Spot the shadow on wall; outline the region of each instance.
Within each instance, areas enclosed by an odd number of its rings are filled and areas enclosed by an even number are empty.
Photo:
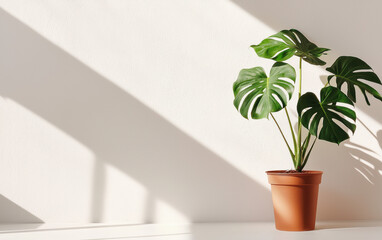
[[[11,201],[2,195],[0,193],[0,222],[1,224],[8,223],[6,224],[13,223],[43,223],[43,221],[26,210]]]
[[[318,215],[319,219],[332,220],[349,220],[353,219],[364,220],[381,220],[382,205],[381,207],[382,195],[381,191],[382,185],[382,163],[379,155],[369,148],[348,141],[339,147],[337,145],[319,141],[314,149],[309,163],[308,169],[324,169],[324,174],[323,181],[320,188],[320,200]],[[378,141],[382,141],[380,137]]]
[[[375,46],[380,46],[381,31],[378,31],[382,18],[379,12],[382,6],[381,1],[370,1],[366,4],[362,2],[336,1],[325,0],[321,1],[305,1],[301,0],[283,1],[270,0],[263,1],[231,0],[236,4],[255,17],[271,27],[276,31],[293,28],[301,30],[307,37],[320,46],[333,49],[325,59],[328,64],[324,68],[331,65],[339,55],[353,55],[363,59],[373,67],[376,73],[382,76],[382,69],[379,65],[381,48],[377,50]],[[322,219],[382,219],[382,194],[381,190],[382,182],[382,157],[367,147],[371,143],[377,141],[381,146],[382,140],[380,129],[376,135],[366,127],[367,123],[358,119],[357,128],[365,127],[370,134],[370,140],[361,146],[347,141],[339,147],[334,144],[318,141],[307,166],[310,169],[324,169],[323,183],[320,189],[320,201],[318,213],[318,217]],[[372,98],[371,107],[367,106],[363,99],[356,104],[364,113],[382,124],[382,111],[381,102]],[[362,98],[360,91],[356,94]]]
[[[111,164],[139,182],[147,188],[153,198],[148,201],[146,221],[152,223],[156,209],[152,205],[153,199],[161,199],[182,213],[192,221],[238,221],[271,220],[272,208],[269,192],[252,179],[242,173],[170,123],[130,95],[30,29],[5,12],[0,10],[2,37],[1,53],[4,59],[1,63],[1,71],[0,92],[3,97],[12,99],[48,121],[85,145],[95,153],[97,160],[94,178],[94,191],[92,211],[93,215],[92,221],[101,221],[104,210],[105,187],[105,164]]]

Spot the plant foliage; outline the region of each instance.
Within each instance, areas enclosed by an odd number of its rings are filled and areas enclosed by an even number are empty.
[[[356,119],[356,113],[350,108],[343,106],[339,106],[338,103],[344,103],[352,107],[353,103],[346,95],[336,88],[330,86],[321,89],[320,96],[320,101],[313,92],[306,93],[300,97],[297,106],[298,113],[301,118],[302,125],[309,130],[312,135],[316,136],[320,139],[339,144],[341,142],[349,138],[349,136],[346,131],[342,129],[339,123],[342,123],[345,127],[349,129],[354,133],[357,126],[346,118],[350,118],[354,122]],[[322,125],[320,131],[319,128],[320,121],[322,121]],[[319,135],[317,134],[319,129]]]
[[[326,63],[318,58],[323,54],[327,54],[325,52],[329,50],[328,48],[323,48],[317,47],[317,45],[311,42],[301,33],[295,29],[288,30],[283,30],[263,40],[260,44],[251,46],[256,52],[258,56],[275,60],[276,61],[284,61],[290,58],[294,55],[300,57],[305,61],[311,64],[316,65],[325,65]]]
[[[368,105],[370,105],[366,92],[370,93],[371,95],[380,100],[382,100],[382,96],[373,88],[364,82],[370,82],[378,84],[381,84],[381,82],[377,75],[373,72],[370,66],[360,59],[355,57],[349,56],[341,56],[334,62],[332,66],[325,69],[334,74],[328,76],[328,82],[334,77],[336,78],[336,82],[337,88],[342,89],[345,82],[347,86],[347,96],[354,102],[356,102],[356,94],[355,87],[357,87],[361,90]]]
[[[237,79],[233,84],[234,100],[234,105],[243,117],[255,119],[267,118],[271,115],[277,126],[289,151],[296,170],[302,171],[308,160],[317,139],[339,144],[350,137],[348,132],[356,132],[356,114],[354,110],[354,104],[356,100],[356,88],[360,90],[364,97],[367,104],[370,105],[367,93],[382,101],[381,93],[368,84],[381,85],[381,81],[368,64],[358,58],[350,56],[341,56],[331,66],[325,69],[332,74],[328,76],[326,85],[320,90],[320,100],[313,92],[302,93],[302,61],[315,65],[326,65],[324,61],[319,58],[330,49],[319,47],[307,39],[302,33],[295,29],[281,31],[263,40],[260,44],[251,46],[258,56],[276,61],[273,65],[268,77],[262,67],[255,67],[241,70]],[[297,111],[298,115],[297,124],[297,132],[294,128],[287,110],[287,105],[293,94],[296,78],[296,71],[291,65],[282,62],[294,56],[299,57],[299,84]],[[291,148],[280,126],[272,113],[277,112],[283,109],[285,110],[293,142],[293,148]],[[332,78],[336,78],[336,86],[330,85]],[[303,138],[303,127],[308,130]],[[313,143],[309,142],[314,137]]]
[[[248,118],[249,113],[252,119],[268,118],[269,113],[278,111],[284,108],[289,100],[292,96],[294,88],[294,84],[296,76],[294,68],[289,64],[281,62],[276,62],[271,69],[269,77],[267,76],[262,67],[256,67],[248,69],[242,69],[239,74],[238,79],[234,82],[233,89],[235,97],[234,101],[234,105],[240,112],[243,117]]]

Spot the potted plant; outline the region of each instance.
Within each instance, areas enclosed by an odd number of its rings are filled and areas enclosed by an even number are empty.
[[[267,171],[268,180],[271,185],[276,228],[280,230],[295,231],[313,230],[315,226],[316,210],[318,194],[318,187],[321,181],[322,171],[303,171],[317,139],[319,139],[338,144],[349,138],[349,131],[354,132],[356,128],[356,114],[354,110],[354,104],[356,100],[356,89],[360,90],[367,104],[370,105],[368,94],[382,101],[382,96],[373,88],[368,83],[381,84],[380,80],[369,65],[360,59],[352,56],[340,56],[331,66],[325,69],[330,73],[325,84],[320,91],[320,97],[311,92],[302,94],[302,62],[321,66],[327,64],[319,58],[331,49],[321,48],[311,42],[298,30],[292,29],[281,31],[263,40],[260,44],[251,46],[259,57],[275,60],[268,76],[262,67],[257,67],[241,70],[237,79],[233,84],[234,100],[234,105],[243,117],[247,119],[255,119],[272,118],[281,134],[290,154],[295,170],[287,170]],[[296,110],[298,114],[297,129],[294,129],[286,107],[293,94],[295,86],[298,85],[298,101]],[[288,142],[285,135],[273,114],[282,110],[285,112],[285,116],[289,124],[293,146]],[[296,71],[290,64],[283,62],[293,56],[299,57],[298,84],[296,82]]]

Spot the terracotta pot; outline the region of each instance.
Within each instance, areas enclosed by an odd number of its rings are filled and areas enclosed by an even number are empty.
[[[276,229],[286,231],[300,231],[315,230],[315,224],[317,204],[319,185],[321,182],[322,171],[308,171],[298,172],[294,171],[290,172],[282,171],[267,171],[268,180],[271,185],[272,196],[274,211]]]

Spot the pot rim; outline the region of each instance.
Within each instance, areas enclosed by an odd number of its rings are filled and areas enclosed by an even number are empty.
[[[323,171],[315,170],[310,170],[299,172],[294,171],[290,172],[286,172],[289,170],[270,170],[265,172],[267,173],[265,174],[270,175],[281,175],[294,176],[311,175],[322,175],[323,173]]]

